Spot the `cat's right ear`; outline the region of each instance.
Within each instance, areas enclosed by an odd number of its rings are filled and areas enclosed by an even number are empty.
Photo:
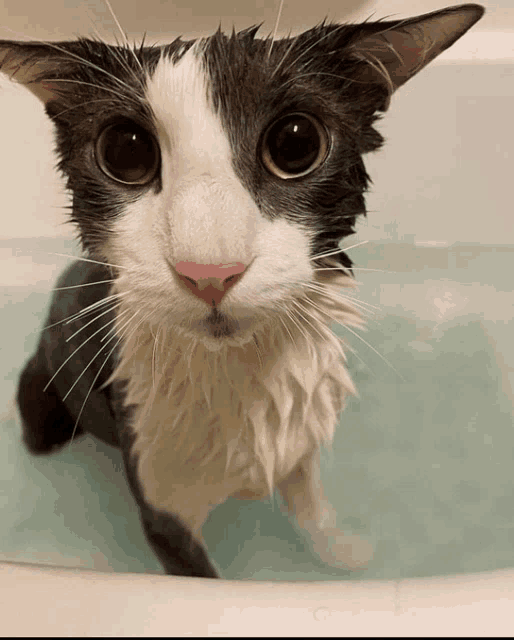
[[[17,83],[24,85],[30,91],[45,105],[60,98],[63,88],[60,83],[77,63],[66,48],[67,42],[57,43],[7,41],[3,40],[0,44],[0,71]]]

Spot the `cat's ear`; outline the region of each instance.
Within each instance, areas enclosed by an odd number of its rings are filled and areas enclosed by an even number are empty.
[[[61,93],[60,78],[66,77],[78,63],[73,58],[73,54],[67,50],[68,42],[55,43],[4,41],[0,41],[0,71],[16,82],[24,85],[29,90],[42,102],[46,105],[50,102],[59,98]]]
[[[485,11],[482,6],[474,4],[467,4],[425,14],[411,19],[373,23],[361,25],[350,49],[355,56],[367,62],[361,71],[363,81],[384,82],[389,90],[389,96],[397,89],[441,53],[457,41],[472,26],[481,18]]]

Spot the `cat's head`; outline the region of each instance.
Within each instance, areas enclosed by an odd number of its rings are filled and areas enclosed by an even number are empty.
[[[328,266],[325,259],[316,257],[337,250],[338,241],[354,232],[355,217],[365,213],[364,195],[369,183],[362,155],[378,149],[384,140],[373,124],[388,105],[393,92],[466,32],[484,13],[479,5],[463,5],[412,19],[347,25],[322,24],[295,37],[276,40],[257,38],[257,27],[227,36],[220,32],[196,41],[177,40],[163,47],[116,47],[92,40],[52,43],[0,42],[0,69],[25,85],[42,101],[56,128],[60,164],[73,198],[71,221],[77,224],[82,244],[92,257],[118,266],[134,296],[132,302],[165,310],[174,323],[192,327],[210,312],[212,336],[251,331],[256,309],[269,314],[316,283],[315,270]],[[344,252],[334,255],[343,268],[352,265]]]

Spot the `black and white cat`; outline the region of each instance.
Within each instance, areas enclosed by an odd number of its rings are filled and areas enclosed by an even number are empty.
[[[371,554],[366,542],[345,538],[321,489],[319,447],[330,444],[339,412],[354,389],[345,365],[343,345],[330,329],[332,322],[354,327],[362,322],[352,292],[351,262],[337,244],[353,232],[357,216],[365,214],[364,194],[369,182],[362,156],[381,147],[383,139],[372,125],[388,106],[393,92],[466,32],[484,14],[480,5],[466,4],[411,19],[347,25],[322,24],[295,37],[277,40],[257,38],[257,29],[152,47],[113,46],[89,39],[57,43],[0,41],[0,70],[27,86],[43,103],[56,128],[59,165],[73,198],[71,221],[76,223],[86,258],[73,264],[61,277],[37,351],[22,372],[17,399],[24,424],[24,441],[33,454],[49,453],[85,431],[121,449],[148,540],[169,574],[212,577],[217,575],[202,544],[201,529],[211,508],[230,497],[265,498],[277,488],[301,527],[311,535],[319,555],[331,565],[362,567]]]

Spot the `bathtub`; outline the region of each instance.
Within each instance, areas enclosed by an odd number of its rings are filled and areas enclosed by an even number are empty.
[[[342,415],[332,449],[323,454],[323,479],[329,497],[338,511],[338,526],[373,543],[374,556],[366,570],[351,572],[322,565],[274,500],[260,502],[229,500],[212,513],[203,532],[210,553],[224,580],[218,584],[215,598],[254,599],[257,613],[262,606],[286,609],[290,599],[306,603],[299,609],[318,624],[312,633],[332,632],[358,613],[377,614],[371,618],[377,625],[391,624],[390,616],[411,615],[411,634],[426,630],[422,611],[441,624],[445,613],[469,621],[477,614],[483,588],[494,619],[495,603],[508,596],[514,566],[514,474],[512,473],[513,428],[514,341],[514,226],[510,190],[514,154],[514,58],[512,58],[512,33],[473,33],[397,92],[387,116],[378,125],[388,141],[382,152],[369,156],[366,164],[374,182],[368,199],[369,216],[361,222],[357,235],[345,240],[360,283],[360,297],[370,311],[367,332],[352,333],[338,326],[335,331],[349,342],[348,362],[360,396],[351,399]],[[129,575],[143,590],[158,583],[202,601],[211,600],[214,592],[203,582],[152,575],[163,571],[145,541],[117,451],[87,436],[51,458],[31,458],[20,444],[20,422],[10,404],[23,363],[34,350],[53,283],[77,248],[60,208],[66,201],[53,168],[51,131],[34,97],[2,81],[2,195],[6,204],[0,241],[1,407],[6,408],[0,427],[0,561],[4,561],[2,577],[73,581],[77,575],[130,587]],[[197,633],[224,633],[237,627],[206,627]],[[240,617],[240,624],[257,624],[248,611]],[[338,600],[323,603],[330,588]]]

